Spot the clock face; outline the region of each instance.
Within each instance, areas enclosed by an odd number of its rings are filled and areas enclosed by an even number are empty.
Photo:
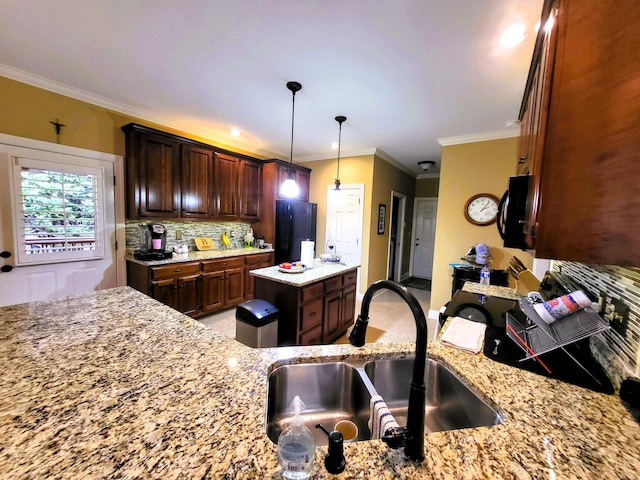
[[[472,223],[478,225],[488,225],[496,221],[498,210],[498,198],[490,194],[479,194],[470,198],[467,202],[465,208],[465,217]]]

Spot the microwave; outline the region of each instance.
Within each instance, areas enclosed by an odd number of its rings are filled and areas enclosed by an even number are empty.
[[[525,223],[527,212],[527,199],[532,179],[532,175],[519,175],[510,177],[508,189],[503,196],[499,203],[498,209],[497,226],[499,232],[504,242],[504,247],[525,249],[530,249],[534,246],[528,244],[525,233]]]

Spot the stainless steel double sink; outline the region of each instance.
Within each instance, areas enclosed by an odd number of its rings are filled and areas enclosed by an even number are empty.
[[[320,422],[330,431],[339,420],[350,420],[358,426],[358,435],[353,441],[370,441],[371,434],[367,424],[370,412],[369,405],[371,397],[377,394],[382,396],[400,426],[406,425],[410,381],[412,374],[413,358],[373,360],[364,364],[341,362],[298,364],[278,367],[269,374],[266,413],[266,433],[272,442],[277,443],[280,433],[289,423],[292,416],[289,406],[295,396],[299,395],[307,407],[302,413],[306,425],[314,435],[317,445],[327,445],[327,436],[315,427]],[[427,359],[425,374],[426,397],[425,408],[425,432],[431,432],[496,425],[503,422],[498,413],[459,379],[445,366],[432,359]]]

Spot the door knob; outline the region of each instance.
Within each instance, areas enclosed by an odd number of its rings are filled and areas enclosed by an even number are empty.
[[[3,265],[0,269],[1,272],[5,272],[5,273],[9,272],[14,268],[10,265]]]
[[[4,251],[0,252],[0,257],[3,258],[7,258],[11,257],[11,252],[7,251]]]

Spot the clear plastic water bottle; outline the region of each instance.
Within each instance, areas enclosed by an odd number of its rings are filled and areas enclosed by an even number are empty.
[[[294,414],[289,426],[281,434],[278,441],[278,460],[282,468],[282,476],[287,479],[297,480],[309,478],[315,459],[315,440],[308,428],[306,428],[304,421],[300,413],[305,407],[299,396],[295,396],[290,407]]]
[[[480,285],[483,287],[488,287],[490,284],[490,271],[487,265],[484,265],[480,273]]]

